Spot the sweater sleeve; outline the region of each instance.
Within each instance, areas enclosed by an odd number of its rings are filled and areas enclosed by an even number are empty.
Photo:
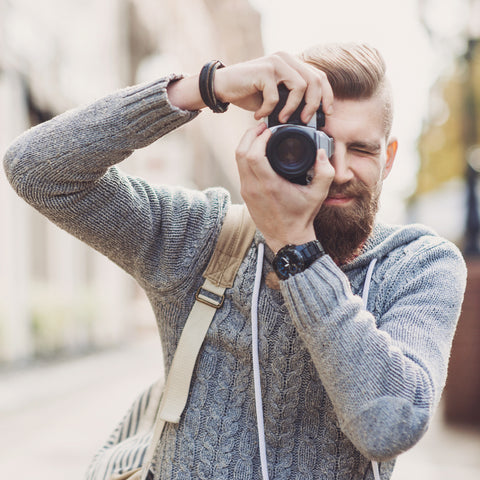
[[[394,266],[384,278],[377,293],[383,304],[378,319],[366,311],[361,298],[353,294],[347,278],[328,256],[322,257],[303,273],[292,277],[282,283],[282,291],[294,323],[307,347],[336,412],[342,429],[359,450],[368,458],[379,461],[391,459],[415,444],[424,433],[445,383],[449,353],[464,293],[466,272],[463,259],[458,251],[446,241],[420,249],[407,262]]]
[[[58,225],[107,256],[136,278],[149,282],[161,282],[165,288],[172,288],[171,278],[181,281],[181,271],[189,271],[186,263],[194,257],[193,249],[202,249],[210,242],[205,231],[213,235],[218,229],[222,211],[227,201],[227,193],[209,192],[190,192],[186,190],[154,187],[143,180],[122,173],[115,165],[125,159],[135,150],[146,146],[195,117],[198,112],[183,111],[171,105],[166,94],[166,85],[179,77],[171,76],[156,81],[122,89],[87,106],[69,111],[24,133],[10,147],[5,156],[4,163],[7,176],[16,192],[41,213]]]

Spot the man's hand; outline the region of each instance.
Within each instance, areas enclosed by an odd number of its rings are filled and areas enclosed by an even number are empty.
[[[217,70],[215,74],[214,88],[217,99],[222,102],[229,102],[241,108],[254,112],[257,120],[267,116],[272,112],[279,99],[277,84],[284,83],[290,91],[286,104],[279,116],[280,121],[285,122],[296,109],[304,97],[306,103],[301,118],[306,124],[318,109],[322,100],[325,114],[331,114],[333,106],[333,93],[325,74],[317,69],[303,62],[294,56],[286,53],[281,52],[272,55],[222,68]],[[171,103],[183,109],[196,110],[205,107],[199,92],[198,75],[185,78],[170,84],[168,88],[168,93]]]
[[[273,55],[242,63],[221,69],[216,71],[215,92],[219,100],[232,103],[242,108],[255,112],[255,118],[258,120],[269,115],[279,101],[278,84],[284,83],[290,92],[287,102],[279,117],[281,121],[285,122],[298,106],[304,97],[306,104],[302,114],[302,121],[307,123],[318,109],[322,99],[326,113],[330,113],[333,102],[333,94],[329,83],[324,73],[289,54],[281,52]]]
[[[318,150],[314,171],[314,177],[311,183],[306,186],[295,184],[288,181],[276,174],[271,167],[265,154],[267,142],[270,136],[270,132],[263,123],[245,132],[236,151],[236,156],[241,184],[241,194],[247,205],[253,220],[263,234],[268,245],[275,252],[287,244],[302,244],[316,239],[313,223],[315,217],[328,194],[329,188],[334,176],[334,169],[323,150]]]
[[[264,235],[268,245],[275,252],[288,243],[301,244],[315,239],[313,221],[328,193],[334,174],[334,170],[324,151],[320,150],[317,155],[314,180],[306,187],[288,182],[273,171],[265,155],[266,147],[270,132],[264,123],[246,132],[237,149],[236,156],[240,175],[242,195],[257,226]],[[269,115],[279,101],[278,86],[282,82],[290,92],[285,105],[279,115],[279,120],[285,123],[304,98],[306,104],[300,117],[304,123],[308,123],[322,101],[324,112],[328,115],[333,112],[333,93],[325,73],[303,62],[296,57],[286,53],[277,53],[272,55],[222,68],[216,70],[214,84],[215,95],[220,102],[228,102],[246,110],[253,111],[257,120]],[[196,110],[205,107],[198,88],[198,76],[184,78],[169,85],[168,94],[171,103],[183,109]]]

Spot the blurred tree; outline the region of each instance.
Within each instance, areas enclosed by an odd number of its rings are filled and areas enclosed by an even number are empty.
[[[425,123],[419,141],[420,165],[417,178],[417,187],[414,195],[422,195],[438,189],[441,184],[453,178],[463,177],[464,171],[464,149],[462,143],[462,139],[463,87],[464,82],[462,69],[458,68],[451,77],[445,80],[439,80],[433,91],[432,95],[441,95],[442,99],[437,97],[434,101],[439,107]]]
[[[467,132],[472,124],[476,124],[474,133],[477,140],[480,136],[480,123],[476,121],[480,110],[480,48],[474,46],[471,53],[472,59],[467,67],[465,57],[457,60],[455,70],[446,78],[440,79],[432,90],[431,109],[431,115],[425,124],[419,140],[419,148],[421,159],[417,187],[415,194],[420,195],[435,190],[443,183],[453,178],[458,178],[463,176],[465,172],[465,161],[469,145],[465,145],[468,136],[472,137],[472,133]],[[471,98],[466,99],[466,94],[471,85],[472,90]]]
[[[432,90],[430,101],[431,111],[419,139],[420,165],[416,190],[411,199],[414,204],[421,196],[441,189],[446,182],[455,178],[463,178],[465,182],[466,200],[463,250],[466,255],[480,255],[479,241],[480,227],[477,187],[478,166],[471,161],[480,137],[478,116],[480,111],[480,49],[478,45],[480,41],[480,0],[449,1],[442,3],[443,15],[447,17],[447,23],[442,24],[431,0],[418,0],[421,19],[432,41],[447,59],[447,65],[449,53],[453,61],[453,70],[438,82]]]
[[[476,120],[480,112],[480,48],[470,29],[466,27],[457,34],[463,38],[464,52],[457,54],[453,68],[448,74],[439,79],[432,89],[430,101],[430,112],[419,139],[420,165],[418,175],[417,187],[414,196],[419,196],[437,190],[444,183],[454,178],[462,178],[465,174],[468,151],[480,138],[480,123]],[[428,23],[427,19],[423,18],[425,26],[431,37],[433,42],[440,46],[447,55],[449,50],[454,54],[452,47],[446,49],[443,41],[449,41],[453,43],[452,39],[440,38],[442,33],[434,30]],[[464,1],[459,3],[467,4],[473,16],[475,2]],[[423,16],[428,15],[425,11],[425,0],[420,0]]]

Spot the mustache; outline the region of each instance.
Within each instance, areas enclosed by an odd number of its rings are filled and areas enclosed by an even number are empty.
[[[338,184],[332,183],[329,190],[328,196],[337,196],[358,197],[362,198],[370,195],[370,190],[368,186],[361,180],[355,179],[348,182],[344,184]]]

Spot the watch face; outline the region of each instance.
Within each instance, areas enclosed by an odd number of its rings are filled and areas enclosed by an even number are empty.
[[[285,279],[292,275],[304,270],[304,261],[302,255],[293,248],[287,249],[277,256],[276,261],[274,266],[276,272],[281,278]]]

